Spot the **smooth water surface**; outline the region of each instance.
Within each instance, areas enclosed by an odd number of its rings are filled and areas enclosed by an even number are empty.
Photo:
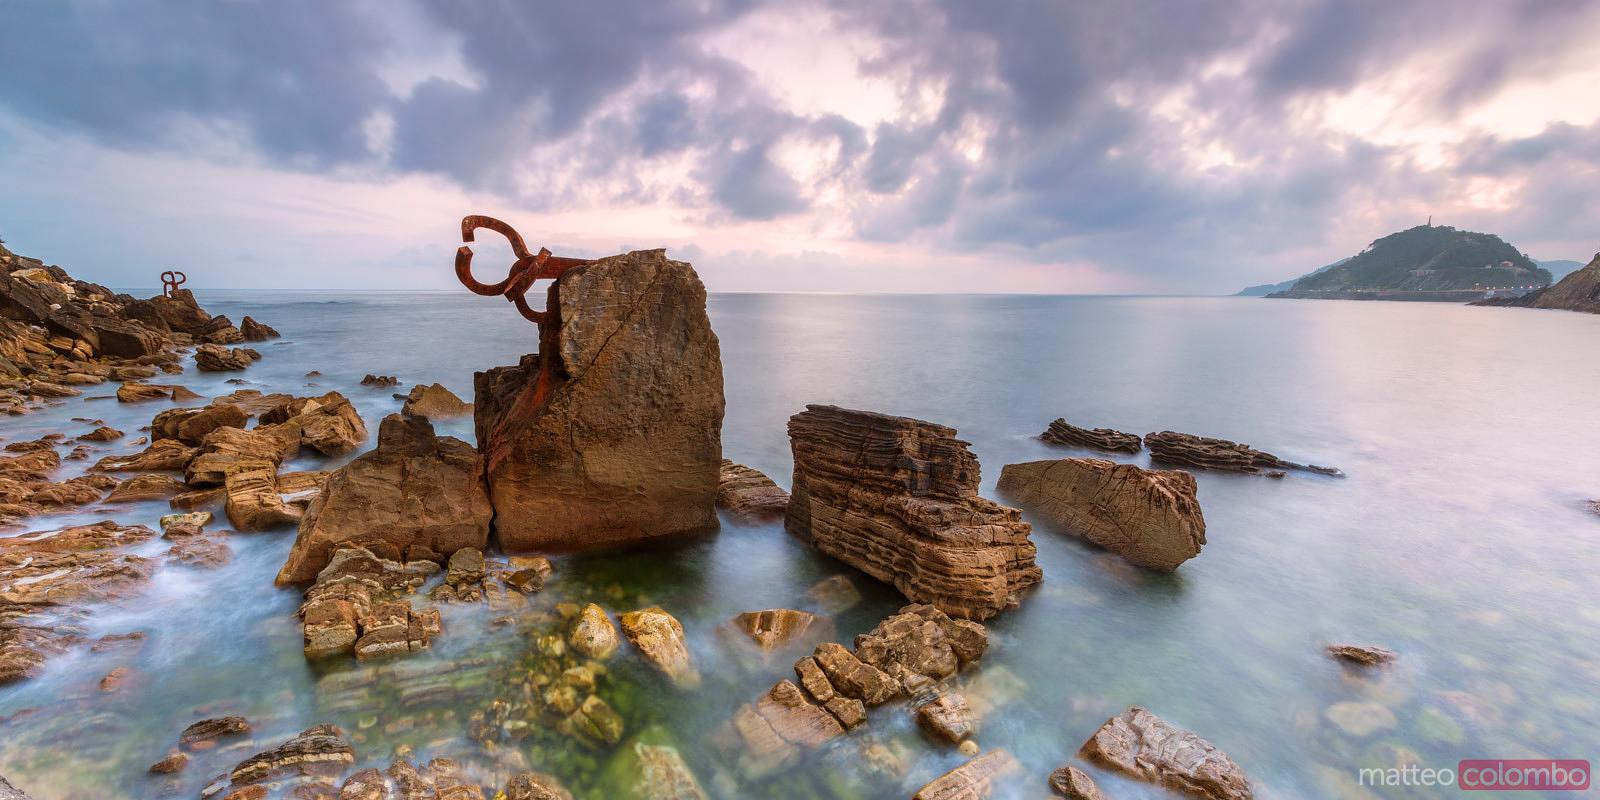
[[[1110,714],[1137,704],[1205,736],[1245,768],[1263,797],[1451,797],[1457,789],[1360,789],[1360,767],[1454,767],[1461,758],[1600,758],[1600,520],[1584,504],[1600,494],[1599,316],[1425,304],[1242,299],[980,296],[715,295],[709,301],[727,378],[724,453],[789,485],[788,416],[816,402],[919,417],[957,427],[980,458],[988,496],[1004,463],[1073,455],[1033,439],[1053,418],[1141,433],[1169,429],[1241,440],[1290,459],[1343,467],[1349,478],[1198,475],[1208,541],[1203,553],[1170,576],[1143,572],[1054,531],[1034,530],[1044,584],[990,624],[991,651],[961,683],[985,711],[978,742],[1013,752],[1029,770],[1019,797],[1042,797],[1044,782]],[[814,606],[807,589],[835,573],[851,575],[864,599],[832,620],[833,638],[847,642],[904,602],[891,592],[771,527],[734,529],[670,550],[557,559],[551,585],[520,612],[451,605],[434,652],[385,665],[307,664],[294,615],[300,593],[271,586],[293,531],[233,536],[234,562],[216,571],[165,566],[146,593],[80,621],[88,636],[144,629],[150,640],[138,654],[75,654],[53,660],[41,677],[0,691],[0,772],[38,799],[194,796],[209,778],[310,724],[335,722],[352,735],[361,765],[383,766],[401,752],[456,757],[489,782],[525,766],[558,774],[579,797],[626,797],[630,784],[620,755],[635,736],[676,745],[714,795],[750,797],[903,797],[962,758],[920,737],[903,706],[877,709],[865,727],[772,782],[739,785],[719,774],[707,733],[789,670],[794,652],[763,662],[729,641],[722,623],[741,610]],[[285,333],[243,377],[264,391],[347,393],[373,429],[400,401],[357,383],[368,372],[443,383],[468,398],[473,370],[512,362],[535,345],[535,329],[503,304],[464,294],[200,294],[213,313],[251,314]],[[625,716],[628,737],[619,748],[588,748],[549,728],[480,745],[497,699],[523,697],[542,657],[537,639],[563,627],[555,603],[594,601],[614,612],[657,603],[683,620],[707,683],[697,692],[672,691],[624,647],[600,692]],[[175,782],[144,775],[191,720],[240,712],[258,725],[254,738],[198,758]],[[49,412],[0,421],[6,442],[80,427],[68,417],[96,416],[132,434],[163,406],[73,400]],[[1321,649],[1336,640],[1383,644],[1403,654],[1395,667],[1365,676],[1335,665]],[[154,527],[161,503],[34,519],[33,530],[108,517]],[[1112,798],[1165,797],[1166,791],[1090,770]],[[238,387],[192,369],[174,380],[212,397]],[[1350,733],[1333,722],[1337,704],[1354,704],[1375,730]],[[122,663],[135,670],[123,691],[100,693],[98,679]],[[469,419],[439,427],[470,440]]]

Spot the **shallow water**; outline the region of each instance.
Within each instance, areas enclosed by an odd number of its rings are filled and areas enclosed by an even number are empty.
[[[1238,299],[978,296],[715,295],[709,300],[726,371],[725,455],[790,482],[785,420],[811,402],[916,416],[957,427],[983,462],[986,495],[1005,463],[1069,455],[1032,439],[1053,418],[1138,432],[1168,429],[1239,439],[1293,460],[1338,465],[1349,478],[1197,475],[1208,526],[1206,550],[1172,577],[1141,572],[1059,533],[1035,528],[1044,584],[990,624],[991,650],[965,680],[967,694],[989,705],[977,740],[1012,751],[1030,771],[1021,797],[1032,797],[1107,716],[1136,703],[1201,734],[1235,758],[1265,797],[1354,797],[1360,767],[1454,767],[1460,758],[1600,756],[1599,521],[1582,502],[1600,495],[1600,364],[1593,356],[1600,316],[1427,304]],[[808,587],[834,574],[850,574],[864,599],[833,619],[834,639],[847,642],[904,601],[771,527],[734,529],[670,550],[558,559],[550,586],[502,625],[480,606],[450,607],[432,653],[375,666],[306,663],[294,614],[300,593],[271,586],[293,530],[233,536],[234,561],[217,571],[164,566],[146,593],[80,621],[90,636],[144,629],[150,639],[139,653],[79,653],[53,660],[40,678],[0,690],[0,772],[38,799],[195,796],[208,779],[301,728],[330,721],[351,732],[361,764],[384,767],[398,748],[461,759],[486,777],[524,765],[559,775],[580,797],[626,796],[625,755],[633,736],[677,745],[708,789],[748,797],[902,797],[962,759],[920,738],[904,708],[877,709],[866,726],[775,781],[736,787],[719,778],[704,735],[788,671],[791,653],[764,664],[728,644],[718,626],[745,609],[809,606]],[[202,305],[237,319],[249,312],[285,333],[243,377],[265,391],[346,392],[373,429],[400,401],[357,383],[368,371],[443,384],[468,397],[473,370],[511,362],[534,346],[536,330],[503,305],[464,294],[201,294]],[[597,601],[613,612],[659,603],[684,622],[707,684],[698,692],[671,691],[624,648],[599,691],[627,720],[623,747],[588,749],[548,729],[484,750],[469,733],[496,698],[517,697],[544,661],[536,639],[561,626],[554,603]],[[191,720],[239,712],[258,726],[252,739],[198,757],[175,783],[144,775]],[[165,405],[72,400],[48,412],[0,421],[6,441],[89,429],[68,417],[99,417],[131,434]],[[1328,641],[1378,642],[1403,654],[1397,666],[1370,677],[1348,673],[1321,653]],[[1340,730],[1326,710],[1349,702],[1380,704],[1394,723],[1360,737]],[[154,526],[164,503],[33,519],[32,530],[108,518]],[[906,766],[898,777],[863,768],[860,747],[879,741]],[[1167,797],[1163,791],[1091,769],[1110,797]],[[211,397],[239,387],[192,370],[174,380]],[[125,690],[100,693],[98,679],[123,663],[135,671]],[[1375,789],[1375,797],[1446,797],[1457,789]],[[439,426],[470,440],[468,419]],[[303,457],[294,469],[330,463]]]

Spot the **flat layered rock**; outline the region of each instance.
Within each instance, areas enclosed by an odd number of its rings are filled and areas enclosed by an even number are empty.
[[[194,355],[195,366],[201,371],[237,371],[244,370],[261,357],[259,353],[249,348],[228,348],[220,344],[207,343],[197,346]]]
[[[789,431],[794,457],[793,493],[787,511],[786,528],[824,552],[898,588],[909,600],[934,604],[951,616],[985,620],[1018,601],[1021,592],[1042,580],[1028,526],[1017,511],[978,496],[979,464],[964,442],[955,438],[954,429],[914,419],[814,405],[789,420]]]
[[[1225,440],[1169,431],[1146,434],[1145,445],[1150,449],[1152,461],[1191,468],[1250,473],[1277,472],[1285,470],[1301,470],[1342,477],[1343,472],[1335,468],[1291,462],[1247,445]]]
[[[1039,437],[1045,443],[1061,446],[1093,449],[1111,452],[1138,453],[1142,447],[1142,441],[1139,436],[1106,428],[1087,429],[1072,425],[1059,417],[1050,423],[1048,427]]]
[[[997,785],[1021,771],[1021,764],[1005,750],[995,750],[975,757],[922,787],[913,796],[913,800],[987,800],[994,792]]]
[[[1205,524],[1193,476],[1181,470],[1159,471],[1097,459],[1061,459],[1005,465],[997,485],[999,494],[1056,529],[1084,539],[1113,552],[1135,565],[1169,572],[1199,553],[1205,542]]]
[[[1212,800],[1250,800],[1253,796],[1248,779],[1236,763],[1210,743],[1191,732],[1172,725],[1141,707],[1132,707],[1107,721],[1081,748],[1080,756],[1091,762],[1123,773],[1131,777],[1167,787],[1190,796]]]
[[[353,749],[340,730],[332,725],[320,725],[304,731],[281,745],[253,756],[237,765],[230,773],[229,778],[235,786],[251,784],[291,775],[312,775],[331,776],[341,774],[355,762]]]
[[[279,585],[305,583],[314,579],[337,547],[389,546],[402,554],[413,548],[424,548],[442,559],[465,547],[486,549],[492,511],[482,478],[482,461],[473,447],[455,438],[436,436],[428,419],[392,414],[381,423],[377,447],[330,474],[303,517],[294,547],[276,580]]]
[[[755,525],[778,521],[785,517],[790,495],[764,474],[754,469],[725,459],[721,466],[717,498],[717,507],[726,513],[730,521],[743,525]]]
[[[715,531],[724,402],[720,348],[705,310],[706,290],[689,263],[669,260],[661,249],[614,256],[568,270],[551,286],[538,354],[525,356],[518,365],[492,369],[475,375],[475,428],[494,507],[497,539],[508,553],[599,549]]]

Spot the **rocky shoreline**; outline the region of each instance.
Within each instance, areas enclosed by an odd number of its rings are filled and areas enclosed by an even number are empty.
[[[979,496],[980,463],[954,429],[924,420],[811,404],[788,421],[794,469],[789,493],[764,474],[723,458],[721,353],[693,267],[643,250],[570,270],[552,285],[537,353],[478,374],[470,404],[439,384],[416,384],[381,421],[371,450],[366,420],[340,391],[305,396],[240,389],[204,401],[176,384],[148,382],[159,374],[249,370],[263,355],[235,344],[280,335],[249,316],[238,326],[202,311],[189,292],[138,301],[10,255],[0,297],[0,370],[11,373],[0,401],[11,415],[69,402],[86,386],[119,381],[118,402],[166,401],[137,440],[85,415],[81,432],[6,443],[0,462],[0,521],[14,527],[68,509],[166,502],[156,528],[105,521],[0,537],[0,683],[25,681],[66,653],[143,640],[140,630],[91,640],[79,624],[101,606],[136,596],[166,567],[205,570],[229,563],[235,535],[297,533],[273,582],[300,599],[294,613],[308,669],[333,670],[319,685],[319,709],[359,714],[381,693],[474,745],[420,764],[404,753],[365,752],[367,722],[349,730],[324,722],[271,742],[253,740],[251,720],[214,716],[184,729],[148,769],[171,787],[223,768],[201,798],[572,797],[570,789],[520,756],[520,745],[540,740],[610,767],[602,784],[651,799],[733,797],[814,759],[844,758],[888,780],[912,775],[893,742],[896,718],[910,723],[925,745],[964,761],[909,793],[926,800],[986,797],[1026,781],[1066,797],[1098,797],[1094,769],[1168,787],[1197,797],[1251,798],[1245,771],[1209,742],[1134,706],[1089,731],[1076,763],[1034,776],[1008,751],[980,745],[1000,706],[981,658],[992,648],[988,623],[1023,604],[1044,579],[1029,519],[1112,552],[1137,567],[1168,573],[1199,554],[1207,534],[1193,475],[1081,457],[1005,465],[997,489],[1019,509]],[[546,590],[574,551],[654,545],[712,533],[722,521],[747,529],[727,536],[772,536],[777,526],[844,569],[782,607],[743,611],[720,628],[730,658],[707,665],[671,605],[618,585],[609,602],[575,601]],[[1299,465],[1237,443],[1168,432],[1139,436],[1055,420],[1041,438],[1049,444],[1133,455],[1148,447],[1156,463],[1249,473],[1336,469]],[[708,697],[730,663],[777,680],[757,697],[727,698],[727,714],[691,756],[631,725],[642,691]],[[517,663],[472,656],[439,663],[418,656],[450,648],[453,626],[462,618],[515,632],[527,646]],[[852,638],[837,620],[860,600],[852,574],[890,586],[908,603]],[[1343,645],[1331,656],[1375,667],[1395,658],[1386,649]],[[473,414],[475,443],[437,434],[433,421]],[[457,680],[502,687],[490,703],[463,708]],[[107,694],[140,677],[118,666],[100,684]],[[54,481],[65,460],[92,463],[81,475]],[[362,383],[386,391],[398,378],[369,375]],[[285,469],[304,458],[324,468]]]

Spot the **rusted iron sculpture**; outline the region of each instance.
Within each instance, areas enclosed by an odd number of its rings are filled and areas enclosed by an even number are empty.
[[[174,296],[175,291],[186,282],[186,275],[181,271],[168,270],[163,272],[161,276],[163,284],[163,296],[170,298]]]
[[[517,258],[510,268],[506,279],[495,284],[484,284],[474,278],[471,271],[472,250],[464,245],[458,249],[455,262],[456,275],[463,285],[476,294],[487,296],[501,295],[514,304],[523,317],[542,327],[549,313],[548,309],[543,311],[535,310],[528,305],[525,295],[535,282],[544,279],[554,280],[571,268],[592,263],[592,260],[553,256],[548,249],[541,248],[537,254],[530,254],[521,236],[508,224],[495,218],[478,215],[470,215],[463,218],[461,225],[463,242],[474,242],[476,229],[483,228],[498,232],[508,240]]]

